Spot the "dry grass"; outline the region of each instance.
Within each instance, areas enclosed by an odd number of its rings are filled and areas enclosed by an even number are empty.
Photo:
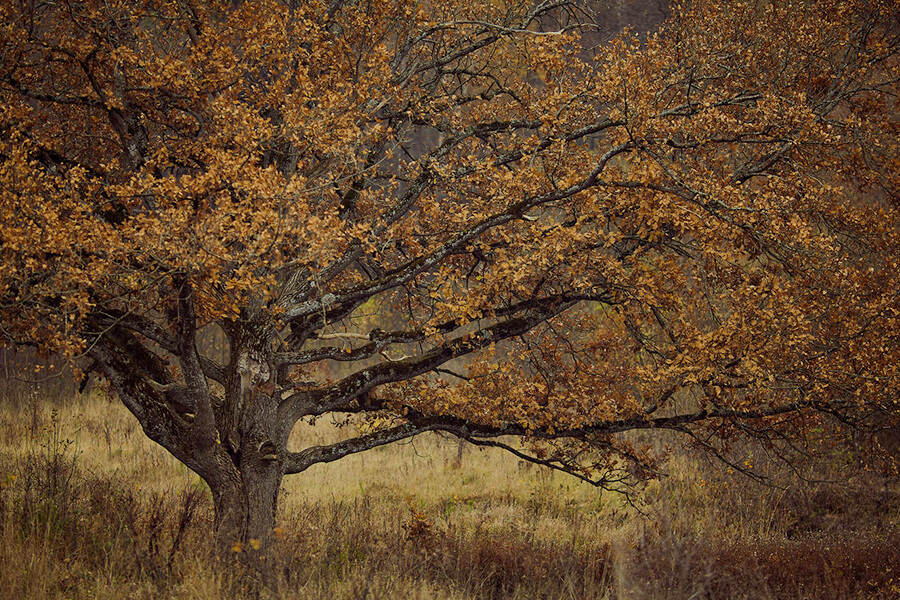
[[[523,464],[503,453],[460,448],[456,442],[431,436],[324,465],[286,481],[281,508],[282,538],[270,558],[271,570],[265,587],[235,573],[235,566],[220,564],[207,552],[212,510],[203,482],[144,437],[133,418],[118,404],[94,395],[54,406],[36,399],[0,409],[0,586],[3,598],[171,598],[175,599],[260,598],[613,598],[617,599],[758,598],[900,598],[900,496],[897,489],[870,473],[845,479],[845,463],[818,467],[819,475],[843,483],[793,484],[782,489],[764,487],[682,453],[672,460],[667,478],[647,488],[642,501],[646,518],[627,508],[619,498]],[[321,443],[346,433],[326,424],[297,428],[295,444]],[[776,469],[754,456],[758,469]]]

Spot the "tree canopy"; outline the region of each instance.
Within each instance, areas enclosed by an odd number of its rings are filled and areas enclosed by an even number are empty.
[[[192,2],[188,0],[20,1],[0,6],[0,315],[3,341],[70,356],[81,371],[105,378],[149,436],[210,483],[221,539],[263,538],[271,528],[281,476],[431,429],[502,448],[609,488],[651,467],[653,458],[617,434],[634,429],[678,430],[715,450],[716,440],[739,432],[788,440],[832,416],[844,423],[894,423],[898,413],[898,239],[900,18],[894,1],[726,2],[699,0],[678,6],[662,30],[645,37],[623,35],[589,45],[590,6],[576,1],[417,2],[412,0]],[[359,435],[327,447],[286,448],[296,422],[335,413],[370,415]],[[197,333],[206,327],[222,331],[229,347],[225,363],[205,354]]]

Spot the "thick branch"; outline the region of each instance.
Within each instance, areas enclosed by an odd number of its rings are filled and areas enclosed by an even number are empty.
[[[796,402],[787,405],[744,411],[725,408],[699,411],[673,417],[649,418],[642,416],[622,420],[599,423],[591,426],[550,432],[546,430],[529,429],[517,424],[507,424],[495,427],[476,424],[455,417],[435,416],[426,417],[416,413],[411,413],[409,422],[394,427],[325,446],[316,446],[297,452],[289,453],[284,462],[284,473],[289,474],[302,472],[314,464],[336,461],[346,456],[412,437],[427,431],[442,431],[479,446],[496,447],[507,451],[522,459],[573,475],[593,485],[602,486],[610,482],[606,478],[594,479],[554,459],[543,459],[530,455],[496,439],[500,437],[509,436],[548,440],[568,439],[593,443],[595,437],[643,429],[666,429],[684,433],[689,425],[715,419],[756,420],[800,411],[811,406],[810,402]]]
[[[477,331],[446,342],[419,356],[396,361],[384,362],[357,372],[328,387],[311,394],[307,392],[295,394],[287,398],[284,405],[294,421],[304,416],[321,414],[334,411],[357,412],[361,410],[355,400],[377,386],[392,382],[407,380],[428,372],[455,358],[469,354],[496,342],[523,334],[581,301],[587,299],[583,296],[562,296],[541,304],[526,312]],[[381,406],[367,405],[362,410],[375,410]]]
[[[131,344],[126,334],[115,340],[111,337],[104,337],[91,346],[89,353],[96,363],[98,368],[111,384],[122,402],[137,419],[147,436],[167,449],[182,461],[189,461],[190,451],[183,445],[184,435],[191,423],[178,416],[168,403],[165,391],[157,388],[173,385],[173,380],[166,370],[154,361],[151,353],[135,342]],[[139,353],[134,354],[135,347]]]
[[[212,395],[209,389],[196,346],[196,316],[194,312],[193,289],[188,281],[183,281],[180,286],[178,304],[180,329],[178,339],[178,356],[187,388],[190,394],[195,400],[195,416],[193,428],[197,441],[210,447],[216,443],[216,426],[212,403]]]
[[[331,360],[343,362],[351,362],[365,359],[376,355],[385,347],[392,344],[406,344],[425,340],[427,336],[424,329],[387,332],[375,328],[368,334],[331,334],[335,337],[368,340],[367,344],[350,350],[331,346],[296,352],[282,352],[274,355],[277,365],[289,365],[306,364],[323,360]],[[615,302],[611,294],[593,294],[587,295],[562,294],[529,300],[496,309],[485,314],[485,318],[502,318],[536,309],[548,303],[566,301],[596,301],[611,305]],[[455,319],[430,327],[432,333],[448,334],[466,325],[463,320]],[[313,339],[325,339],[329,336],[320,336]]]
[[[407,423],[326,446],[314,446],[299,452],[289,453],[285,460],[284,467],[285,474],[293,474],[302,472],[314,464],[331,462],[350,455],[414,436],[420,433],[440,428],[440,422],[436,420],[432,423]]]
[[[114,310],[105,310],[102,316],[98,317],[98,322],[104,326],[120,326],[138,334],[150,340],[171,354],[177,355],[179,351],[179,344],[175,336],[167,331],[155,321],[140,315]],[[202,355],[198,357],[204,374],[211,379],[219,383],[225,384],[225,368],[214,360]]]

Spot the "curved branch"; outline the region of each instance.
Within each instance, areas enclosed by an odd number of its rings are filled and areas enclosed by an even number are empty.
[[[543,302],[521,315],[516,316],[444,343],[419,356],[396,361],[383,362],[350,375],[330,386],[311,394],[305,392],[291,395],[284,402],[285,409],[291,413],[294,421],[305,416],[321,414],[334,411],[357,412],[362,409],[355,400],[378,386],[392,382],[407,380],[428,372],[455,358],[469,354],[496,342],[523,334],[540,324],[561,313],[586,298],[582,296],[560,296]],[[381,407],[376,404],[366,404],[362,410],[376,410]]]
[[[300,473],[315,464],[336,461],[346,456],[412,437],[426,431],[443,431],[478,446],[500,448],[524,460],[566,473],[597,487],[623,482],[604,475],[596,479],[561,460],[540,458],[528,454],[496,438],[510,436],[546,440],[569,439],[596,444],[594,437],[641,429],[667,429],[690,435],[688,425],[714,419],[756,420],[800,411],[813,405],[808,402],[797,402],[785,405],[756,410],[743,411],[724,408],[698,411],[681,416],[652,418],[641,417],[601,423],[587,427],[552,431],[527,429],[517,424],[507,424],[500,426],[488,426],[476,424],[455,417],[437,416],[426,416],[416,413],[408,415],[409,421],[393,427],[328,445],[310,447],[299,452],[288,453],[283,462],[284,474]],[[629,460],[639,460],[631,456]]]
[[[487,440],[460,436],[461,438],[474,445],[482,447],[489,447],[498,448],[510,453],[522,460],[562,472],[597,487],[603,487],[611,483],[605,474],[598,479],[594,479],[574,469],[568,467],[559,461],[551,459],[542,459],[525,453],[508,444],[494,440]]]
[[[349,455],[412,437],[420,433],[440,428],[440,422],[436,420],[434,422],[421,424],[410,422],[388,429],[375,432],[326,446],[314,446],[301,451],[288,453],[285,459],[283,469],[285,474],[294,474],[302,472],[314,464],[331,462]]]
[[[371,342],[351,350],[331,346],[295,352],[281,352],[274,355],[275,363],[280,366],[306,364],[323,360],[346,362],[362,360],[376,355],[385,347],[392,344],[407,344],[425,340],[427,336],[424,329],[387,332],[375,328],[368,334],[355,333],[331,334],[310,337],[314,339],[326,339],[341,338],[365,340]],[[613,296],[607,293],[596,293],[579,295],[574,294],[549,296],[525,301],[496,309],[484,315],[485,318],[502,318],[536,309],[549,303],[580,301],[596,301],[611,305],[615,303]],[[431,327],[430,331],[441,334],[448,334],[466,325],[462,320],[454,319]]]

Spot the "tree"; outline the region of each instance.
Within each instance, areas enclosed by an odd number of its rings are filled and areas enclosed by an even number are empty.
[[[409,0],[307,2],[21,1],[3,3],[0,39],[0,254],[0,307],[3,340],[69,356],[81,372],[104,378],[150,437],[204,479],[212,491],[218,545],[270,537],[282,476],[427,431],[441,431],[612,487],[652,469],[652,457],[621,434],[633,430],[672,430],[713,449],[735,432],[791,441],[823,421],[894,423],[897,415],[898,307],[898,12],[892,2],[858,1],[720,3],[700,0],[681,6],[660,32],[642,40],[625,35],[592,49],[579,41],[591,11],[574,1],[416,2]],[[334,414],[369,416],[357,436],[331,445],[287,449],[296,422]],[[198,331],[218,329],[227,338],[227,362],[204,355]]]

